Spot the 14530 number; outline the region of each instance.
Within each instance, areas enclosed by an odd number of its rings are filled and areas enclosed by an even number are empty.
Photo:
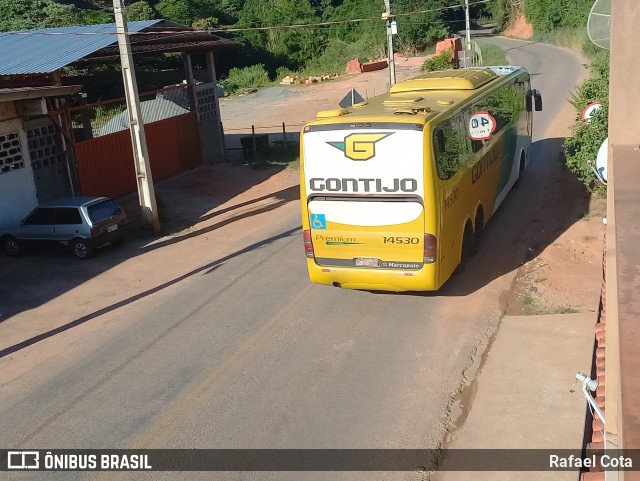
[[[418,237],[401,237],[397,236],[395,237],[383,237],[383,241],[384,243],[403,244],[419,244],[420,241]]]

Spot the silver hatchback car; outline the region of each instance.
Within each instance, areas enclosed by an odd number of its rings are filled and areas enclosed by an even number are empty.
[[[24,248],[36,244],[58,244],[71,247],[76,258],[83,260],[92,256],[94,249],[109,244],[114,244],[124,240],[124,228],[127,223],[126,213],[113,200],[103,197],[72,197],[58,200],[39,205],[17,226],[0,230],[0,239],[3,250],[8,256],[16,256],[23,252]]]

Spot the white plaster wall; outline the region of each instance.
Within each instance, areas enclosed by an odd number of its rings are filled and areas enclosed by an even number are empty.
[[[22,119],[16,116],[12,103],[0,104],[0,134],[18,131],[20,138],[22,153],[24,159],[25,167],[8,173],[0,173],[0,228],[14,225],[24,218],[37,204],[36,191],[33,172],[29,155],[26,134],[22,128]]]

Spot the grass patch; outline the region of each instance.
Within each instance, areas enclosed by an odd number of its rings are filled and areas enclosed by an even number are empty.
[[[522,301],[523,305],[530,308],[534,306],[535,304],[535,300],[531,295],[527,294],[523,297]]]
[[[562,314],[579,313],[580,311],[570,306],[560,306],[553,309],[548,313],[553,314]]]
[[[479,40],[478,42],[482,55],[483,65],[508,65],[509,63],[506,56],[504,52],[501,48],[496,45],[489,43],[485,41]]]
[[[564,27],[566,28],[560,28],[551,32],[543,32],[535,31],[531,39],[534,41],[552,44],[558,46],[577,50],[589,54],[596,51],[598,47],[592,46],[587,33],[586,28],[577,29]]]
[[[300,162],[299,155],[299,144],[292,142],[287,147],[287,149],[281,148],[272,148],[266,152],[260,152],[255,155],[250,154],[246,160],[248,165],[255,169],[261,169],[275,167],[285,167],[289,169],[295,170],[299,169]]]
[[[551,315],[564,314],[579,313],[580,311],[570,306],[558,306],[548,309],[541,310],[536,314]]]

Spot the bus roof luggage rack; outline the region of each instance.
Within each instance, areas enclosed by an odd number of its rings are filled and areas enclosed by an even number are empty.
[[[391,87],[390,93],[398,93],[425,90],[472,90],[481,87],[498,76],[496,72],[490,69],[450,69],[448,70],[429,72],[418,77],[398,83]]]

